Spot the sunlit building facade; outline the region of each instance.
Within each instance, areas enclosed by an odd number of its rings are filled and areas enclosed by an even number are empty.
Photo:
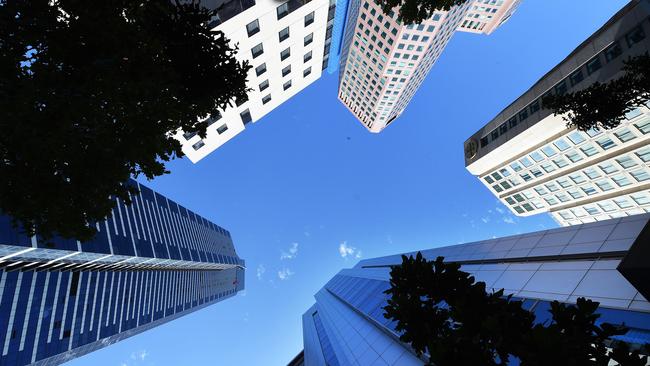
[[[481,181],[499,200],[518,216],[528,216],[548,211],[560,225],[571,225],[643,213],[650,211],[650,105],[642,106],[628,113],[620,126],[610,130],[594,130],[583,132],[567,128],[564,120],[544,107],[542,100],[545,95],[577,91],[597,82],[604,83],[623,75],[623,61],[632,56],[648,53],[650,47],[650,0],[633,0],[615,15],[608,22],[521,96],[465,142],[465,162],[467,169]]]
[[[247,76],[247,86],[252,89],[248,95],[248,101],[241,101],[208,118],[207,136],[203,139],[197,134],[178,132],[175,137],[182,145],[183,152],[194,164],[244,130],[249,123],[257,121],[319,78],[332,61],[335,65],[338,59],[337,52],[329,52],[338,48],[335,36],[343,30],[334,28],[335,23],[342,27],[343,22],[334,18],[344,16],[337,13],[337,5],[345,10],[347,0],[292,0],[286,1],[264,0],[203,0],[202,4],[209,8],[223,6],[209,26],[221,32],[240,48],[236,57],[239,61],[248,60],[252,67]]]
[[[521,0],[483,0],[469,1],[448,11],[439,11],[421,24],[403,25],[397,19],[398,8],[388,15],[383,13],[381,6],[371,0],[350,0],[340,61],[338,98],[370,132],[379,133],[401,114],[412,98],[433,65],[440,56],[455,31],[489,34],[511,17]]]
[[[650,241],[650,213],[617,219],[432,249],[422,251],[423,256],[430,261],[442,255],[447,262],[461,263],[461,270],[471,273],[477,281],[485,282],[487,291],[505,289],[505,293],[523,301],[522,306],[534,314],[537,322],[543,323],[550,319],[550,302],[555,300],[567,303],[575,303],[577,298],[584,297],[600,302],[600,322],[619,324],[625,323],[630,329],[627,334],[616,338],[635,346],[650,342],[650,284],[647,280],[650,276],[650,251],[647,245]],[[396,322],[382,316],[389,296],[382,292],[390,288],[390,267],[402,263],[401,254],[364,260],[352,268],[341,270],[315,295],[315,304],[302,316],[304,351],[299,357],[308,366],[339,365],[422,365],[426,359],[419,359],[409,345],[401,342],[395,328]]]
[[[131,196],[132,204],[127,205],[118,198],[112,216],[93,224],[97,230],[95,238],[87,242],[57,238],[48,241],[35,237],[29,237],[11,226],[9,217],[0,215],[0,365],[56,365],[114,343],[233,296],[244,287],[244,261],[238,257],[228,231],[146,187],[130,180],[139,193]]]

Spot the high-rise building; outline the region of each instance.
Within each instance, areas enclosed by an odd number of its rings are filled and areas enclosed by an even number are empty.
[[[471,273],[477,281],[485,282],[487,291],[505,289],[505,293],[523,301],[522,306],[534,314],[538,323],[550,320],[550,301],[574,303],[578,297],[585,297],[601,303],[596,313],[602,314],[598,322],[625,323],[630,329],[627,334],[616,338],[634,345],[642,345],[650,341],[650,281],[650,252],[647,245],[650,241],[650,213],[617,219],[432,249],[422,251],[423,256],[430,261],[442,255],[447,262],[461,263],[461,270]],[[390,266],[402,264],[401,254],[363,260],[352,268],[339,271],[315,296],[316,303],[302,316],[304,351],[300,356],[306,366],[333,365],[422,365],[424,360],[418,358],[408,344],[401,343],[395,330],[396,322],[385,318],[383,308],[387,305],[388,295],[382,292],[390,288]]]
[[[202,139],[197,134],[178,132],[175,137],[181,142],[183,151],[194,164],[244,130],[247,124],[257,121],[320,77],[329,64],[337,64],[338,39],[343,22],[335,20],[335,15],[343,18],[347,0],[292,0],[281,2],[270,0],[203,0],[202,5],[214,9],[222,6],[210,27],[220,31],[240,49],[236,57],[239,61],[248,60],[252,67],[247,76],[249,91],[248,101],[234,105],[209,117],[209,125],[206,138]],[[337,5],[343,9],[337,11]],[[335,51],[332,55],[331,48]]]
[[[92,224],[98,231],[94,239],[87,242],[57,238],[49,240],[26,236],[11,226],[9,217],[0,215],[0,365],[56,365],[106,346],[230,297],[244,288],[244,261],[237,256],[228,231],[142,185],[129,181],[139,192],[131,196],[132,204],[127,205],[118,198],[112,215],[105,220]]]
[[[465,142],[465,166],[474,175],[517,216],[526,216],[548,211],[558,223],[565,226],[641,213],[650,212],[650,114],[650,105],[638,108],[626,115],[626,119],[619,127],[609,130],[591,130],[586,133],[566,128],[566,122],[544,107],[542,100],[546,95],[571,92],[586,88],[596,82],[606,83],[623,75],[623,61],[632,56],[648,53],[650,47],[650,0],[633,0],[529,89]]]
[[[338,98],[370,132],[379,133],[400,115],[410,101],[434,63],[437,61],[455,31],[489,34],[508,19],[519,4],[521,0],[481,0],[469,1],[448,11],[437,11],[432,17],[419,24],[404,25],[397,20],[397,8],[388,15],[383,13],[381,6],[371,0],[352,0],[349,5],[343,45],[340,62]]]

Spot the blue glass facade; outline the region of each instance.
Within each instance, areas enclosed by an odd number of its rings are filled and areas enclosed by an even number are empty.
[[[232,296],[244,288],[244,261],[237,256],[229,232],[146,187],[130,181],[139,190],[128,206],[118,200],[112,215],[105,220],[94,224],[99,231],[94,239],[85,243],[57,238],[48,242],[24,235],[11,227],[7,217],[0,217],[0,355],[0,365],[55,365],[103,347]]]
[[[632,344],[650,343],[650,304],[644,296],[642,286],[636,286],[623,276],[625,258],[631,253],[638,253],[634,248],[647,246],[650,229],[650,215],[646,214],[601,222],[452,246],[423,250],[422,255],[431,260],[439,256],[461,264],[461,268],[475,276],[476,280],[485,282],[489,291],[504,288],[506,292],[524,301],[523,307],[535,314],[537,322],[544,323],[550,321],[550,302],[554,300],[570,303],[583,296],[600,302],[600,322],[625,325],[630,328],[628,333],[616,338]],[[388,295],[382,293],[389,288],[390,266],[401,263],[401,254],[361,261],[354,268],[341,270],[315,295],[316,303],[303,316],[304,354],[307,365],[331,365],[334,358],[338,364],[383,365],[421,365],[424,361],[416,357],[408,345],[402,344],[395,329],[396,323],[383,317],[383,307],[387,305]]]

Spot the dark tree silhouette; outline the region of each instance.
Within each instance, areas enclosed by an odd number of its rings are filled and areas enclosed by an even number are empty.
[[[575,127],[582,131],[601,128],[608,129],[617,127],[625,118],[625,114],[650,101],[650,56],[646,54],[630,58],[624,62],[624,75],[606,83],[596,82],[582,90],[562,95],[551,95],[544,98],[543,103],[545,107],[553,110],[555,115],[563,115],[563,119],[567,122],[567,127]]]
[[[0,211],[12,216],[15,225],[20,224],[29,235],[36,234],[46,237],[56,235],[83,240],[91,239],[95,232],[90,224],[109,215],[113,204],[109,196],[119,197],[128,203],[131,189],[125,183],[130,176],[142,174],[149,179],[167,173],[165,162],[182,155],[181,146],[172,136],[179,128],[205,136],[207,122],[197,122],[238,99],[246,99],[246,73],[251,66],[234,58],[238,48],[230,46],[222,32],[210,32],[206,26],[213,13],[194,2],[179,2],[167,0],[100,0],[91,2],[70,0],[7,0],[0,2]]]
[[[487,293],[485,283],[475,281],[471,275],[461,270],[458,263],[445,263],[440,256],[434,261],[428,261],[418,252],[416,256],[402,256],[402,264],[391,268],[390,288],[384,292],[390,295],[384,316],[397,322],[396,329],[402,342],[409,343],[418,355],[428,354],[428,365],[444,366],[451,365],[506,365],[517,358],[522,366],[563,365],[608,365],[610,359],[622,366],[646,365],[647,357],[640,354],[639,350],[631,352],[627,344],[611,342],[610,337],[628,332],[624,327],[603,323],[596,326],[598,303],[582,298],[578,299],[576,305],[567,305],[555,301],[551,303],[552,322],[548,324],[535,323],[535,315],[522,308],[522,303],[504,295],[503,290]]]
[[[378,4],[382,7],[384,13],[389,14],[394,7],[400,7],[398,15],[398,19],[407,24],[420,23],[425,20],[431,18],[436,10],[441,11],[449,11],[453,6],[461,5],[467,2],[467,0],[378,0]]]

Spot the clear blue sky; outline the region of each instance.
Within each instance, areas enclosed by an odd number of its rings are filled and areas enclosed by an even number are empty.
[[[313,302],[313,294],[340,269],[355,265],[357,252],[365,258],[556,227],[546,214],[520,220],[511,215],[476,178],[464,170],[463,142],[563,58],[627,2],[622,0],[525,0],[509,22],[490,36],[457,33],[401,117],[379,135],[368,133],[336,99],[337,75],[326,75],[196,165],[183,158],[168,165],[172,173],[145,184],[231,231],[238,254],[247,261],[245,293],[68,363],[72,365],[117,366],[164,365],[284,365],[302,349],[301,315]],[[343,258],[338,249],[343,242],[355,252]]]

